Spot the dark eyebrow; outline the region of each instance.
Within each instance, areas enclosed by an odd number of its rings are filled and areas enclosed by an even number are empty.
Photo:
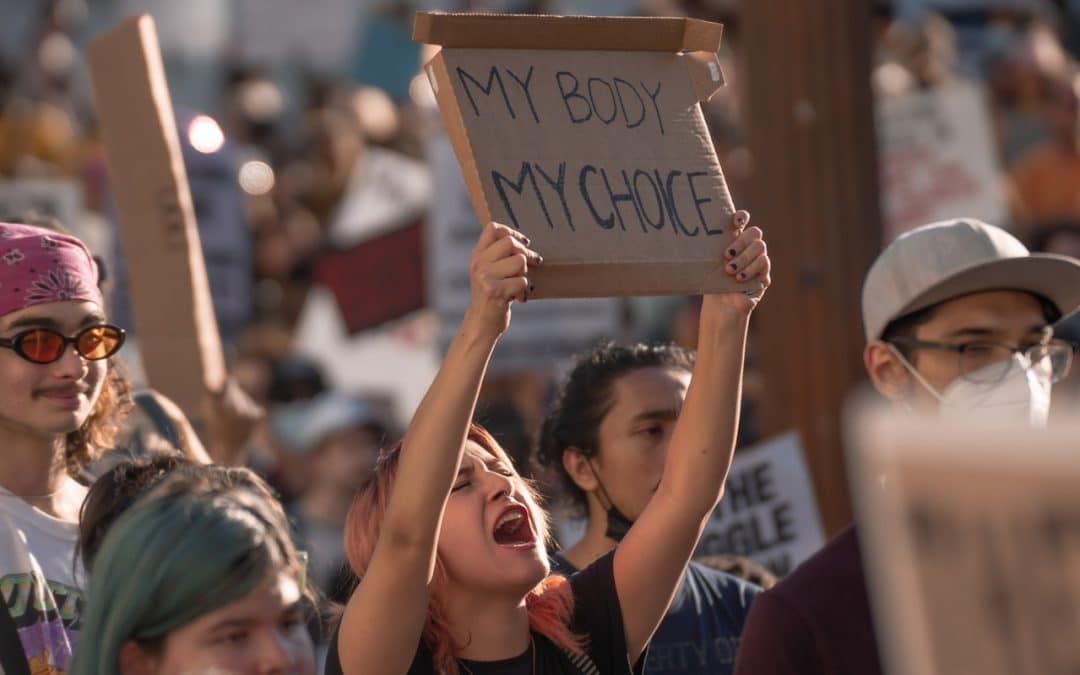
[[[947,334],[946,338],[960,338],[964,337],[985,338],[999,338],[1003,335],[1002,331],[993,329],[986,327],[965,327]],[[1053,331],[1052,326],[1040,323],[1041,324],[1034,324],[1027,330],[1026,334],[1038,334],[1043,335]]]
[[[62,328],[58,322],[50,317],[29,315],[21,318],[13,322],[8,326],[7,330],[26,327],[31,328],[44,328],[60,332],[62,332]],[[101,313],[94,312],[85,316],[82,321],[77,325],[80,329],[91,325],[103,323],[106,319]]]
[[[1001,336],[1002,332],[990,328],[982,327],[964,327],[949,333],[944,337],[951,338],[971,337],[982,338],[992,338]]]
[[[256,622],[246,618],[237,618],[235,619],[225,619],[211,626],[210,632],[215,632],[230,628],[246,628]]]
[[[631,418],[631,423],[634,424],[645,421],[672,421],[677,419],[680,411],[674,408],[669,408],[665,409],[658,409],[645,411],[638,414]]]

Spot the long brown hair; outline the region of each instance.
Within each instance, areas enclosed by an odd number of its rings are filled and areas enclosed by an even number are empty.
[[[118,362],[113,358],[109,358],[107,365],[106,378],[94,407],[81,426],[66,435],[64,460],[69,475],[76,477],[84,466],[111,448],[122,423],[132,408],[132,402],[129,382]]]

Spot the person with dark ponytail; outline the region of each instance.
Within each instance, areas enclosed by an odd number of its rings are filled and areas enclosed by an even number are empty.
[[[730,464],[737,425],[747,326],[760,296],[739,292],[706,295],[703,304],[699,353],[680,421],[673,433],[664,478],[648,508],[637,519],[618,548],[569,578],[551,573],[546,551],[547,523],[531,486],[521,478],[494,439],[471,421],[490,354],[509,323],[512,302],[526,300],[530,287],[526,274],[543,261],[518,231],[493,223],[484,228],[470,260],[471,301],[437,375],[416,412],[401,443],[382,456],[373,475],[357,497],[346,527],[346,551],[360,582],[347,605],[329,655],[325,673],[350,675],[489,674],[623,675],[642,672],[642,656],[673,595],[706,521],[719,499]],[[760,229],[744,229],[749,215],[741,211],[733,217],[733,256],[719,263],[736,280],[769,284],[770,265]]]
[[[669,447],[684,404],[695,365],[695,353],[672,344],[638,344],[623,346],[608,342],[580,355],[559,391],[554,406],[542,425],[533,461],[557,486],[557,491],[572,507],[571,514],[586,517],[585,533],[579,541],[552,556],[552,569],[570,575],[615,549],[646,510],[663,481]],[[690,561],[670,606],[652,641],[645,669],[650,674],[732,673],[739,639],[753,597],[762,590],[757,585]]]

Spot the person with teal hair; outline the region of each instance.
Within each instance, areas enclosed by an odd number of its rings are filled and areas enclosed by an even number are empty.
[[[88,601],[70,675],[176,675],[195,672],[315,674],[314,653],[305,625],[305,598],[304,567],[289,537],[281,511],[255,490],[241,486],[225,490],[170,491],[167,479],[111,526],[96,556],[88,590]]]

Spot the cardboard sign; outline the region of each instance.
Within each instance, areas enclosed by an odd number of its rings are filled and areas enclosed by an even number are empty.
[[[461,177],[461,172],[447,137],[441,133],[432,135],[428,142],[427,151],[434,187],[434,207],[428,216],[427,290],[431,305],[439,314],[439,350],[444,352],[455,333],[469,302],[470,291],[467,261],[480,233],[480,225]],[[618,301],[611,298],[584,298],[547,300],[513,305],[511,326],[500,339],[488,367],[488,374],[499,375],[530,370],[555,372],[577,353],[604,339],[611,339],[620,334],[620,310]]]
[[[734,209],[698,102],[708,99],[723,83],[716,54],[722,30],[719,24],[687,19],[601,18],[418,13],[413,39],[444,47],[425,67],[479,220],[502,222],[522,230],[546,261],[530,274],[535,297],[594,297],[614,295],[692,294],[722,290],[757,291],[734,283],[722,270],[722,252],[732,239],[730,216]]]
[[[792,432],[736,453],[727,479],[723,498],[707,524],[694,556],[701,556],[725,553],[744,556],[764,566],[777,575],[784,575],[820,548],[825,541],[817,506],[798,434]]]
[[[987,106],[982,90],[974,84],[957,83],[944,88],[911,94],[878,104],[877,114],[884,215],[887,240],[919,225],[962,215],[979,218],[992,223],[1004,223],[1008,214]]]
[[[91,42],[89,53],[94,97],[104,143],[110,185],[120,225],[122,243],[130,275],[130,291],[143,360],[149,384],[174,400],[189,417],[200,418],[200,404],[207,389],[220,390],[225,380],[224,359],[212,303],[187,177],[153,20],[146,15],[126,20],[111,32]]]
[[[1076,672],[1080,662],[1080,466],[1075,453],[1080,427],[1038,431],[1016,425],[1008,427],[981,423],[969,427],[877,417],[861,424],[848,450],[856,490],[860,536],[883,661],[891,675],[950,675],[958,672],[985,675],[1039,675]]]

